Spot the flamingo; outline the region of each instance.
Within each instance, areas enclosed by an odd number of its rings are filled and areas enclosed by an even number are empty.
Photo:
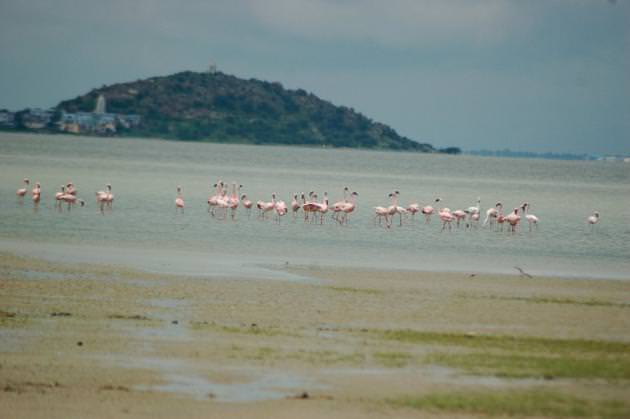
[[[598,223],[600,219],[600,214],[598,211],[594,211],[592,215],[587,218],[587,222],[590,226],[591,224],[591,231],[594,227],[594,225]]]
[[[486,217],[483,223],[484,228],[489,222],[492,227],[496,221],[499,214],[499,208],[503,206],[501,202],[497,202],[495,206],[495,208],[491,208],[486,211]]]
[[[297,213],[301,207],[301,206],[298,201],[298,195],[299,194],[295,193],[291,202],[291,207],[294,220],[297,216]]]
[[[276,212],[277,216],[278,223],[280,223],[281,217],[287,214],[288,210],[288,208],[285,202],[281,200],[279,200],[275,202],[274,208]],[[275,200],[275,193],[273,196]]]
[[[445,207],[446,208],[441,208],[438,212],[440,218],[442,222],[442,227],[441,232],[442,230],[443,232],[448,224],[449,232],[452,228],[452,221],[456,218],[451,212],[449,208]]]
[[[56,205],[60,210],[61,208],[61,204],[62,198],[65,194],[65,185],[61,185],[60,192],[55,193]]]
[[[374,207],[375,213],[375,223],[378,217],[379,225],[381,225],[383,217],[385,220],[385,225],[388,229],[391,225],[389,217],[390,215],[390,206],[386,207],[380,206],[376,206],[378,207]],[[388,196],[391,200],[393,196],[391,192]]]
[[[434,210],[435,209],[431,206],[429,205],[422,207],[421,211],[425,216],[425,222],[427,225],[430,221],[431,215],[433,214]],[[437,204],[437,203],[441,201],[441,198],[436,198],[434,202]]]
[[[469,224],[471,228],[474,224],[475,226],[479,220],[480,208],[480,197],[478,197],[476,206],[472,206],[466,209],[465,211],[469,216]]]
[[[231,217],[234,221],[236,212],[240,202],[239,199],[240,188],[243,186],[242,185],[238,184],[238,187],[236,183],[233,183],[232,188],[232,194],[230,198],[228,198],[228,205],[231,210]]]
[[[464,210],[459,209],[454,211],[453,210],[452,214],[457,222],[456,225],[459,229],[460,226],[460,222],[465,219],[467,214]]]
[[[470,219],[471,220],[470,227],[475,227],[477,229],[480,218],[480,213],[478,212],[471,214]]]
[[[348,214],[352,213],[355,210],[356,206],[356,198],[358,195],[358,193],[353,191],[350,195],[350,202],[349,202],[341,208],[343,215],[339,222],[341,223],[339,224],[347,224],[348,220]]]
[[[215,214],[215,209],[217,205],[219,199],[223,190],[223,183],[220,179],[219,181],[211,186],[215,188],[215,194],[209,197],[207,201],[209,206],[208,209],[208,213],[209,211],[213,217]]]
[[[223,210],[223,215],[222,220],[223,218],[224,220],[227,215],[227,211],[229,207],[230,209],[230,199],[227,192],[227,187],[223,187],[221,190],[220,196],[217,198],[216,203],[216,207]]]
[[[243,194],[241,197],[241,201],[243,205],[243,206],[247,211],[248,218],[250,216],[252,205],[253,207],[253,204],[251,200],[249,200],[246,194]]]
[[[77,191],[77,190],[72,182],[69,182],[66,186],[66,194],[75,195],[76,197]]]
[[[36,182],[35,186],[32,191],[32,200],[34,203],[36,207],[38,207],[41,197],[41,184],[38,182]]]
[[[182,187],[178,185],[176,189],[177,189],[177,195],[175,200],[176,214],[180,209],[183,214],[184,212],[184,207],[185,205],[182,193]]]
[[[23,199],[23,197],[27,194],[30,181],[28,178],[24,178],[23,181],[24,184],[24,188],[21,188],[16,190],[16,194],[18,197]]]
[[[526,202],[522,204],[521,208],[529,225],[529,230],[531,233],[532,229],[532,225],[535,225],[537,229],[538,227],[539,218],[537,216],[528,213],[530,207],[529,203]]]
[[[324,197],[322,202],[320,203],[314,202],[315,207],[315,211],[320,213],[320,224],[323,224],[324,215],[328,212],[329,206],[329,202],[327,192],[324,192]]]
[[[61,197],[61,201],[62,200],[68,204],[68,211],[72,210],[71,209],[71,206],[77,203],[79,203],[82,207],[85,206],[85,201],[78,199],[76,195],[68,194],[70,193],[66,193]]]
[[[104,186],[106,187],[104,191],[100,191],[96,192],[96,200],[98,205],[99,203],[101,214],[106,206],[111,209],[114,197],[111,191],[113,189],[109,183]]]
[[[310,201],[307,201],[303,192],[301,197],[303,201],[302,207],[304,214],[304,222],[308,221],[310,213],[314,213],[318,211],[318,204],[316,201],[317,195],[314,191],[309,192],[309,197]]]
[[[401,227],[402,225],[402,216],[404,213],[408,213],[406,209],[398,205],[398,195],[401,193],[397,190],[390,195],[392,198],[392,202],[390,206],[388,207],[389,215],[392,216],[392,220],[395,214],[399,214],[400,219],[399,222]]]
[[[106,200],[108,193],[106,190],[96,191],[96,197],[97,203],[99,203]],[[107,186],[106,184],[106,188],[107,190]]]
[[[390,227],[389,214],[388,208],[380,206],[376,206],[378,207],[374,207],[375,213],[375,222],[378,217],[379,223],[379,225],[381,225],[381,221],[384,217],[385,221],[385,225],[388,229]]]
[[[412,203],[405,209],[410,213],[411,213],[413,219],[415,219],[415,214],[421,210],[420,205],[419,203]]]
[[[515,208],[514,208],[512,213],[505,217],[505,221],[509,223],[511,227],[511,232],[514,233],[516,232],[516,229],[521,219],[521,217],[518,213],[519,208],[517,207]]]
[[[258,201],[257,205],[261,211],[262,213],[262,218],[265,219],[265,214],[270,211],[274,210],[276,205],[276,196],[274,192],[272,195],[272,201],[268,202],[260,201]]]
[[[347,194],[349,191],[349,189],[346,185],[343,190],[343,200],[341,201],[335,202],[331,207],[332,212],[333,210],[333,219],[338,220],[339,213],[342,211],[342,207],[348,203]]]

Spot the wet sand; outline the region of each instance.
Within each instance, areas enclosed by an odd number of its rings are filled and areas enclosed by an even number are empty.
[[[473,409],[429,408],[399,402],[406,397],[465,392],[542,392],[571,396],[569,404],[583,401],[593,408],[583,416],[607,415],[609,407],[622,416],[630,412],[626,399],[630,386],[630,281],[547,278],[520,276],[361,270],[302,266],[278,266],[278,279],[298,277],[302,280],[281,280],[163,275],[104,265],[61,264],[0,253],[0,416],[25,418],[202,417],[352,418],[375,417],[485,417],[484,412]],[[485,365],[466,362],[479,354]],[[536,416],[557,416],[553,411]]]

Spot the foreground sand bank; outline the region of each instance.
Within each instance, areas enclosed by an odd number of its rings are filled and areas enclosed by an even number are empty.
[[[435,273],[367,271],[285,266],[284,271],[307,279],[299,281],[185,277],[152,274],[118,267],[61,264],[25,259],[5,253],[0,255],[0,416],[5,417],[305,417],[463,417],[522,412],[535,416],[628,417],[630,406],[625,398],[630,388],[630,281],[616,281]],[[531,399],[543,410],[531,410]],[[500,401],[488,396],[499,394]]]

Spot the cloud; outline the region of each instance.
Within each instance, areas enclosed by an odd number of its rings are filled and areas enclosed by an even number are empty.
[[[248,7],[256,20],[269,29],[294,36],[317,41],[356,41],[403,47],[426,46],[445,42],[454,44],[473,45],[495,44],[502,41],[525,21],[517,14],[516,3],[499,0],[391,0],[386,2],[377,0],[344,0],[340,1],[326,0],[273,0],[261,1],[251,0]]]

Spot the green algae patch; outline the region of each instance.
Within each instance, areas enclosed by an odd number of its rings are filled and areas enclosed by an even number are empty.
[[[544,417],[598,418],[617,419],[630,417],[630,406],[622,401],[612,400],[588,400],[540,389],[524,391],[476,392],[435,393],[416,397],[410,396],[387,400],[387,403],[395,407],[407,408],[445,413],[456,413],[498,416],[508,416],[525,417],[529,416]]]
[[[630,344],[623,342],[573,339],[560,339],[533,337],[523,337],[504,335],[479,335],[472,333],[447,333],[416,331],[407,329],[401,330],[386,330],[380,332],[380,336],[384,339],[414,344],[439,345],[453,347],[460,347],[474,349],[486,349],[525,352],[541,352],[557,354],[568,353],[630,354]]]
[[[402,368],[406,366],[411,362],[413,358],[411,354],[403,352],[375,352],[374,355],[375,360],[379,363],[386,367],[393,368]]]
[[[564,356],[560,357],[546,356],[536,356],[513,354],[476,353],[438,353],[429,355],[424,360],[430,363],[443,365],[464,370],[468,373],[478,375],[491,375],[509,378],[543,378],[547,379],[562,378],[583,379],[630,380],[630,358],[606,357],[585,357],[581,358]]]
[[[598,299],[580,299],[564,298],[540,296],[528,297],[485,296],[480,298],[509,301],[517,301],[541,304],[558,304],[581,305],[587,306],[610,307],[630,308],[630,303],[609,301]]]
[[[384,292],[382,290],[363,288],[341,287],[333,286],[328,288],[330,289],[337,292],[352,293],[365,294],[369,294],[376,295],[381,294]]]

